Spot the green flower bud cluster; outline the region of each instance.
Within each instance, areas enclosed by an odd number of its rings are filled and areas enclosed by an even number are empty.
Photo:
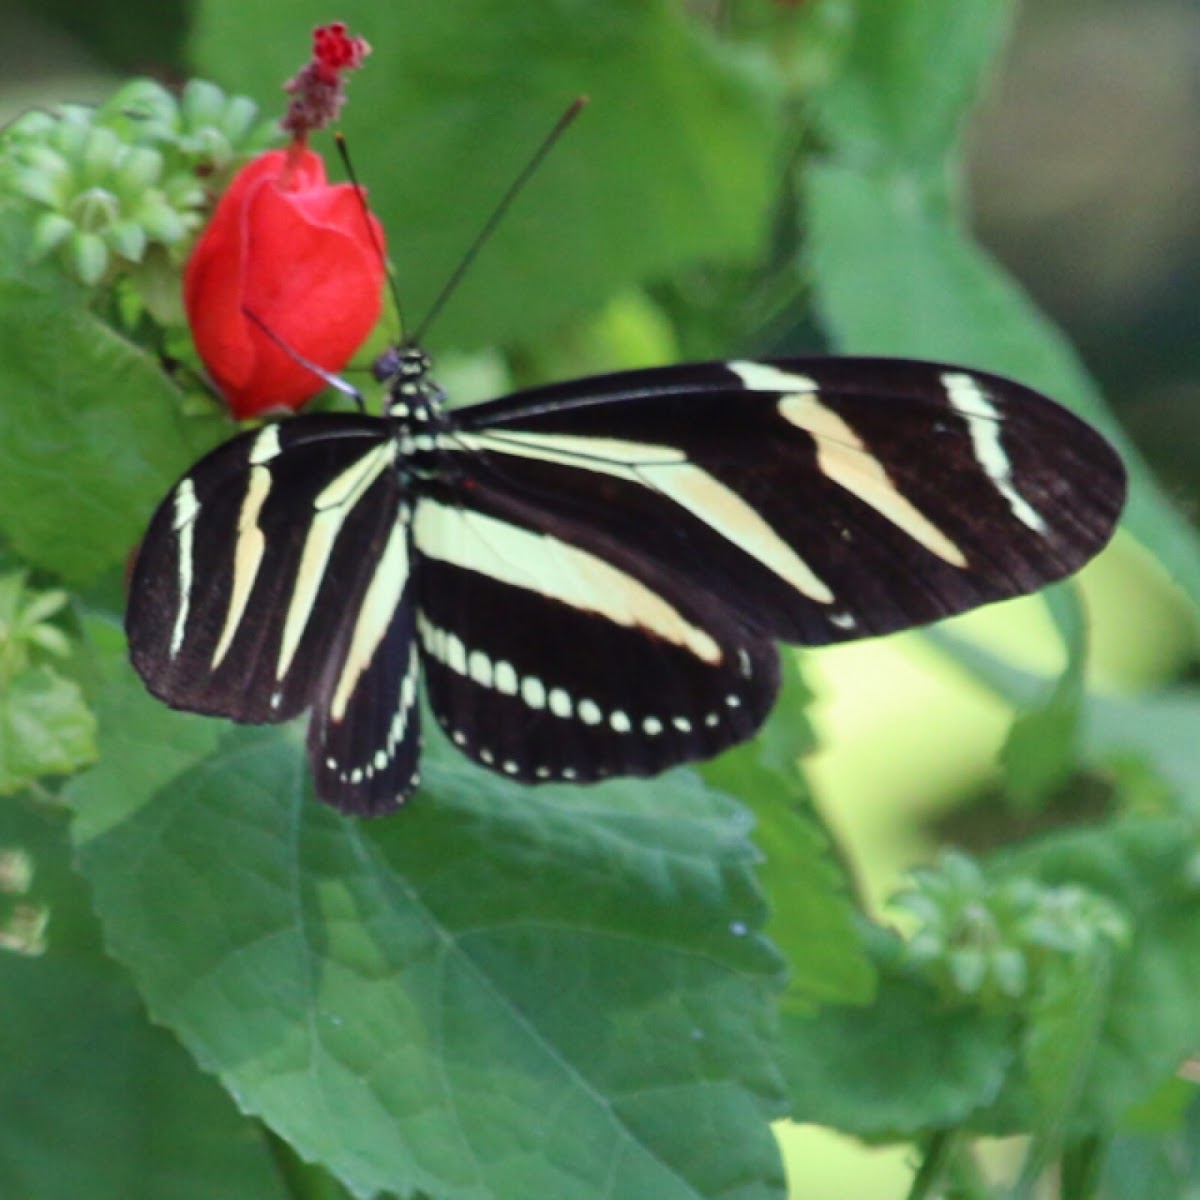
[[[56,657],[66,657],[70,649],[66,634],[49,620],[66,608],[69,599],[67,593],[61,590],[32,591],[27,586],[27,576],[23,571],[0,574],[0,682],[7,682],[12,676],[28,667],[33,657],[40,651]]]
[[[47,906],[31,902],[28,897],[33,884],[34,864],[30,855],[21,847],[0,846],[0,949],[29,956],[43,954],[47,947],[46,935],[50,914]]]
[[[211,83],[191,81],[178,98],[153,81],[139,79],[124,86],[101,107],[70,105],[50,111],[30,110],[0,134],[0,194],[26,216],[31,226],[29,242],[36,259],[58,252],[70,272],[89,287],[108,282],[122,274],[178,267],[227,176],[242,161],[270,144],[278,130],[269,122],[259,122],[256,105],[245,97],[228,97]]]
[[[54,621],[70,603],[67,593],[59,589],[37,590],[30,587],[25,571],[0,572],[0,797],[34,789],[44,777],[68,775],[96,759],[96,723],[77,682],[58,668],[68,667],[73,647],[65,632]],[[4,860],[0,857],[0,891],[4,891],[6,875]]]
[[[1070,960],[1083,961],[1126,945],[1131,933],[1129,918],[1110,899],[1076,885],[1050,885],[1027,876],[990,879],[975,860],[959,851],[946,851],[935,867],[915,872],[911,887],[894,899],[897,906],[916,918],[919,927],[907,943],[907,959],[923,968],[948,994],[971,998],[989,1007],[1009,1007],[1038,989],[1042,968]]]

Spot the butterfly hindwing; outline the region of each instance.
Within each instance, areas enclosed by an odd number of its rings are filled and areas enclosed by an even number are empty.
[[[586,548],[588,523],[474,479],[455,495],[425,494],[418,503],[414,526],[419,585],[417,624],[431,706],[440,724],[464,753],[496,771],[527,781],[562,779],[585,782],[613,775],[650,775],[676,763],[708,757],[752,734],[768,712],[778,687],[777,650],[715,597],[654,574],[637,542]]]
[[[342,810],[360,815],[379,815],[394,808],[414,791],[419,781],[421,665],[415,633],[415,583],[412,567],[410,511],[404,501],[389,526],[380,526],[373,542],[359,547],[363,561],[372,566],[362,588],[346,600],[341,628],[326,660],[326,670],[318,688],[308,732],[308,747],[317,793]]]

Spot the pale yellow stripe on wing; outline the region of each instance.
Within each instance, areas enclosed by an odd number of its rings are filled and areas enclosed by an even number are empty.
[[[832,590],[749,503],[711,474],[688,462],[685,454],[677,448],[609,438],[513,431],[504,429],[485,436],[456,434],[454,444],[476,449],[528,457],[629,480],[670,499],[816,603],[829,604],[834,600]]]
[[[961,549],[899,491],[880,463],[841,416],[825,405],[812,392],[800,392],[781,397],[777,408],[785,419],[813,436],[816,442],[818,466],[824,475],[877,511],[932,553],[957,567],[966,568],[967,560]]]
[[[276,681],[281,681],[289,670],[310,617],[336,540],[345,522],[365,492],[395,460],[396,444],[389,439],[359,459],[330,482],[315,499],[314,510],[291,595],[282,636],[276,672]]]
[[[330,718],[338,722],[343,719],[351,695],[387,633],[400,602],[409,573],[406,516],[400,513],[363,598],[330,706]]]
[[[621,626],[646,629],[673,644],[684,647],[706,663],[719,663],[723,657],[720,647],[707,632],[693,624],[654,591],[636,579],[594,555],[545,534],[534,532],[470,509],[450,507],[424,497],[418,503],[414,524],[415,544],[425,556],[472,571],[583,611],[595,613]],[[463,647],[469,655],[474,647]]]
[[[223,630],[211,660],[211,668],[216,670],[229,649],[245,611],[265,550],[265,539],[258,525],[258,518],[271,489],[271,473],[265,465],[280,453],[279,429],[276,424],[267,424],[253,438],[248,457],[250,466],[246,496],[239,512],[237,538],[234,551],[233,576],[229,605]]]
[[[175,492],[173,528],[176,533],[179,553],[178,604],[171,640],[169,653],[172,658],[176,656],[181,648],[185,636],[190,607],[190,598],[194,580],[194,525],[200,509],[191,479],[185,478],[179,484]]]
[[[1029,528],[1040,534],[1048,532],[1045,520],[1016,489],[1011,461],[1004,449],[1001,438],[1001,415],[985,394],[980,382],[965,372],[952,372],[941,375],[952,407],[966,420],[976,460],[1005,500],[1014,516]]]
[[[230,646],[242,619],[265,551],[265,538],[257,522],[271,489],[271,473],[265,466],[255,465],[249,471],[247,493],[239,513],[237,537],[234,550],[233,577],[229,605],[222,633],[212,657],[211,669],[215,670],[221,663]]]

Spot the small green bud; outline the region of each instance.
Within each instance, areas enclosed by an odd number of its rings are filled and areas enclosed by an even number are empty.
[[[40,258],[62,245],[75,231],[74,223],[57,212],[46,212],[38,217],[34,228],[33,249],[35,257]]]
[[[134,263],[139,262],[144,255],[148,239],[146,229],[134,220],[123,220],[110,225],[105,235],[108,246],[120,257]]]
[[[81,281],[89,285],[97,285],[105,275],[109,264],[109,252],[102,237],[94,233],[86,233],[77,231],[68,243],[71,258],[76,274]]]
[[[163,157],[158,151],[149,147],[139,146],[129,148],[113,174],[113,186],[122,195],[134,195],[147,189],[158,182],[163,170]]]

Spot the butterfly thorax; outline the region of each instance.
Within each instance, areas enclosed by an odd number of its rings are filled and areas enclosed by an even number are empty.
[[[430,375],[432,364],[427,352],[415,346],[402,346],[386,351],[374,365],[375,376],[388,385],[388,398],[383,416],[392,426],[399,447],[402,473],[410,479],[435,478],[442,470],[438,447],[439,437],[447,425],[444,413],[445,393]]]

